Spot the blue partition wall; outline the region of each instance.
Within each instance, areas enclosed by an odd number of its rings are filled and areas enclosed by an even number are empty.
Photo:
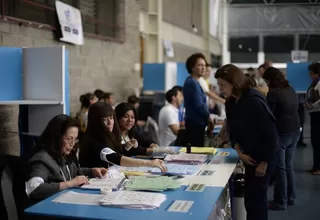
[[[148,63],[143,65],[143,89],[146,91],[150,90],[153,91],[164,91],[165,85],[165,64],[163,63],[160,64],[156,63]]]
[[[69,79],[68,52],[63,45],[62,47],[21,48],[4,47],[0,47],[0,65],[1,67],[0,76],[3,80],[0,83],[0,105],[19,105],[19,131],[9,131],[12,132],[19,132],[20,136],[20,151],[22,156],[27,151],[29,147],[33,146],[34,138],[30,135],[37,136],[42,133],[43,129],[51,118],[58,114],[70,114]],[[51,85],[49,86],[41,86],[42,85]]]
[[[22,92],[23,91],[22,84],[22,48],[0,47],[0,64],[1,68],[0,75],[1,80],[0,81],[0,101],[21,100],[23,95]]]
[[[183,86],[186,79],[189,75],[189,74],[186,68],[185,63],[177,63],[177,85],[182,86]]]
[[[147,63],[143,65],[143,90],[146,91],[165,92],[174,86],[177,85],[183,86],[185,80],[189,75],[187,71],[184,63],[179,63],[170,62],[166,63]]]
[[[69,64],[68,66],[69,60],[69,54],[67,50],[65,50],[65,114],[70,115],[70,87],[69,70]]]
[[[312,63],[287,63],[286,77],[290,84],[297,92],[301,93],[305,93],[310,85],[311,84],[311,80],[308,73],[308,66]]]

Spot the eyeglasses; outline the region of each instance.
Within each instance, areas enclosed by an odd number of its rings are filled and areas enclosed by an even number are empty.
[[[80,140],[76,138],[76,139],[71,138],[73,137],[64,137],[65,140],[70,144],[77,144],[79,141]]]

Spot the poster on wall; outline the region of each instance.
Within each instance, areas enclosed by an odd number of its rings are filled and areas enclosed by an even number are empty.
[[[83,30],[82,23],[81,14],[80,10],[76,8],[62,2],[58,1],[56,1],[56,9],[58,17],[59,22],[61,27],[62,36],[59,40],[77,45],[83,45],[84,41],[83,34]]]
[[[172,41],[168,40],[163,40],[163,44],[164,50],[166,56],[171,58],[174,57],[174,50],[173,46]]]
[[[292,62],[297,63],[309,62],[308,61],[308,51],[298,50],[294,50],[292,51],[291,52],[291,56]]]

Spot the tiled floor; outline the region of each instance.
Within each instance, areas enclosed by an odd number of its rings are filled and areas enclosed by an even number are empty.
[[[307,139],[306,142],[309,145],[305,148],[297,148],[295,156],[296,181],[297,193],[296,205],[288,208],[286,211],[269,211],[269,219],[272,220],[320,220],[320,176],[313,176],[306,171],[312,168],[312,150],[310,140]],[[272,186],[269,191],[269,196],[271,200],[273,192]],[[306,135],[307,138],[310,135]]]

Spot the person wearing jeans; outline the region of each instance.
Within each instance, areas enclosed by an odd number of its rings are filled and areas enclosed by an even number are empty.
[[[295,132],[279,134],[280,140],[281,140],[282,148],[280,151],[278,164],[277,165],[276,182],[274,190],[274,204],[269,207],[273,209],[278,209],[280,210],[286,208],[286,200],[288,205],[294,205],[294,201],[296,196],[295,193],[295,176],[293,160],[294,160],[294,152],[298,142],[300,135],[300,131],[295,131]]]
[[[320,63],[314,63],[309,66],[309,75],[312,80],[312,83],[307,92],[307,100],[305,104],[305,106],[308,110],[310,115],[311,127],[311,142],[313,149],[313,167],[311,171],[313,175],[320,175],[320,119],[320,82],[319,84],[320,78]]]
[[[281,147],[278,153],[278,159],[275,174],[274,198],[271,204],[269,204],[269,209],[278,210],[285,210],[288,205],[294,205],[295,193],[295,183],[293,162],[294,160],[294,152],[300,136],[300,121],[298,111],[298,101],[295,90],[290,86],[283,73],[276,68],[270,67],[264,73],[263,77],[269,87],[269,91],[266,98],[273,113],[277,120],[277,130],[281,143]]]

